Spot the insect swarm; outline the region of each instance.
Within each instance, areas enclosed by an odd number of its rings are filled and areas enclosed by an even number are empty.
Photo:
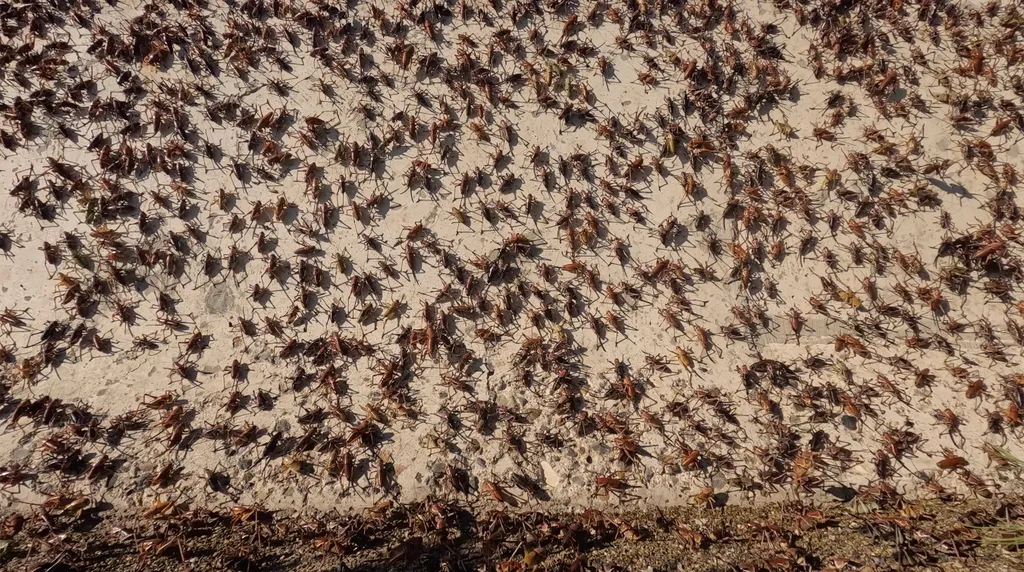
[[[1010,148],[1024,128],[1019,102],[1019,9],[1009,5],[777,3],[769,18],[748,3],[596,2],[483,2],[287,6],[278,2],[146,7],[128,14],[23,2],[1,14],[4,97],[0,105],[0,150],[10,166],[0,245],[8,278],[0,295],[0,400],[11,460],[0,472],[0,487],[46,498],[0,530],[14,556],[36,566],[83,566],[85,525],[106,527],[98,491],[116,507],[143,493],[143,525],[100,532],[138,550],[141,565],[190,559],[208,546],[200,538],[218,522],[234,548],[209,548],[222,567],[251,569],[283,540],[348,558],[372,546],[391,568],[416,568],[441,546],[447,558],[471,544],[501,569],[536,568],[545,555],[571,549],[577,570],[604,564],[595,548],[642,541],[656,528],[698,550],[727,538],[717,523],[624,517],[618,504],[662,496],[669,478],[679,475],[680,494],[702,508],[717,507],[732,491],[791,494],[790,522],[730,524],[729,542],[782,539],[808,547],[833,513],[803,504],[802,497],[844,489],[862,522],[846,531],[871,535],[883,568],[962,557],[984,559],[976,543],[931,521],[924,534],[911,496],[995,496],[1010,462],[975,442],[983,427],[1010,449],[1019,430],[1024,385],[1013,372],[1021,346],[1019,167]],[[298,492],[311,508],[340,493],[352,509],[343,515],[317,509],[288,517],[263,508],[293,501]],[[740,568],[794,568],[824,556],[767,551]],[[543,503],[564,501],[583,486],[595,494],[593,507],[579,514],[550,514]],[[909,457],[933,457],[930,476],[907,471]],[[200,491],[228,494],[236,508],[214,506]],[[995,520],[1011,523],[1018,516],[1009,500]],[[986,468],[978,452],[1004,463]],[[426,456],[401,447],[422,442]]]

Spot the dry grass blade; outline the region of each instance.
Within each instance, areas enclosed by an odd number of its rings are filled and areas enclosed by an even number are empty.
[[[1024,523],[1016,522],[1006,522],[998,525],[983,527],[977,527],[976,529],[983,532],[982,544],[991,545],[1009,548],[1017,548],[1024,547]]]
[[[1001,459],[1007,463],[1007,465],[1018,469],[1024,469],[1024,460],[1010,452],[1007,448],[1000,446],[992,446],[994,453]]]

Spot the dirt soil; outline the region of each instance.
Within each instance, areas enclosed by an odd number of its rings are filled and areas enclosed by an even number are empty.
[[[1024,513],[1018,500],[912,504],[880,498],[873,502],[815,509],[797,502],[756,509],[749,508],[588,511],[555,514],[484,511],[432,499],[417,506],[397,506],[387,503],[353,516],[319,515],[282,518],[269,511],[190,511],[166,515],[158,520],[93,508],[52,512],[49,523],[28,513],[19,536],[3,543],[2,561],[14,570],[284,570],[716,570],[1018,570],[1024,558],[1018,551],[1024,544],[1019,522]],[[1017,521],[1015,542],[995,542],[1006,537],[1003,526]]]

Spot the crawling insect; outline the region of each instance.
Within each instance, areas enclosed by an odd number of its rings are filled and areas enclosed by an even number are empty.
[[[622,500],[629,496],[629,490],[633,488],[621,475],[609,475],[599,476],[595,478],[595,495],[606,497],[610,494],[615,496]]]
[[[933,415],[937,422],[945,427],[946,431],[954,445],[958,447],[962,445],[964,437],[960,432],[961,421],[960,417],[949,408],[935,411]],[[961,445],[957,444],[956,440],[957,436],[961,440]]]

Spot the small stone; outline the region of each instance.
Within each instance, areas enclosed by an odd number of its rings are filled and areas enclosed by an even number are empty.
[[[555,469],[547,461],[541,461],[541,468],[543,472],[543,477],[545,482],[548,487],[555,488],[559,486],[560,482],[559,476]]]
[[[842,418],[842,423],[844,427],[851,431],[857,431],[858,422],[856,418],[845,414]]]
[[[221,315],[228,313],[233,306],[233,297],[231,292],[224,282],[212,287],[206,298],[205,303],[207,311],[212,314]]]

